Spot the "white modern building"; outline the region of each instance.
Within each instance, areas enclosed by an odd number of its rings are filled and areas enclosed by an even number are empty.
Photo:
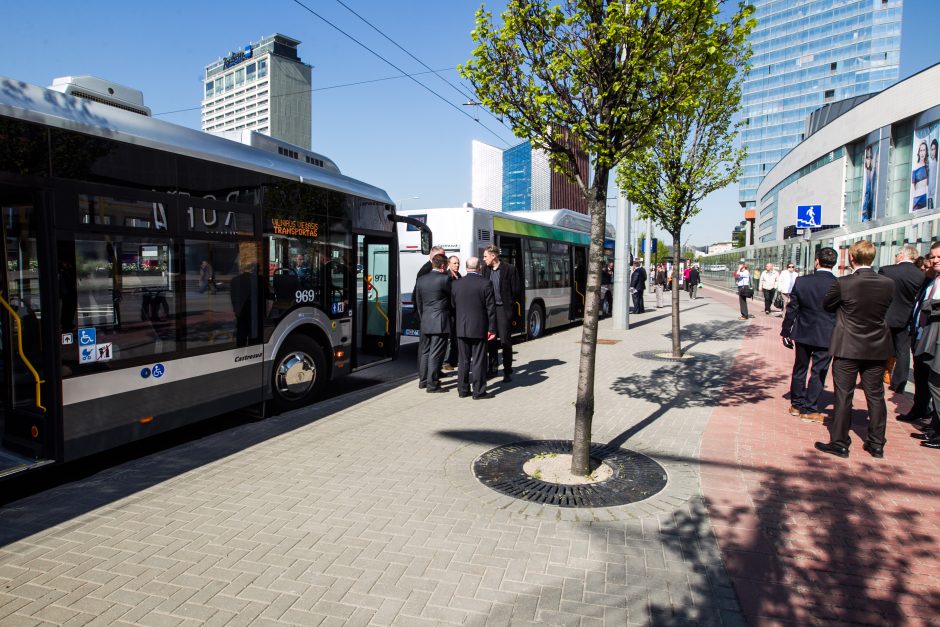
[[[215,133],[230,131],[252,130],[309,150],[311,146],[312,123],[311,118],[311,66],[302,62],[297,49],[301,41],[279,34],[275,34],[248,45],[205,67],[202,107],[202,130]]]

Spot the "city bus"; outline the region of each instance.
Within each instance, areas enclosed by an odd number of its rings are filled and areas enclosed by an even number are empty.
[[[590,243],[590,217],[567,209],[513,213],[496,212],[467,205],[463,207],[408,210],[400,213],[428,226],[434,235],[434,244],[443,247],[448,255],[457,255],[461,261],[461,273],[466,259],[471,256],[482,258],[483,249],[493,244],[500,249],[501,257],[518,270],[524,290],[523,300],[515,304],[512,332],[525,334],[530,339],[538,338],[547,330],[582,319],[584,310],[588,251]],[[403,322],[403,334],[419,336],[419,329],[412,312],[411,294],[418,271],[428,258],[419,252],[419,229],[414,224],[399,224],[399,229]],[[600,310],[601,316],[609,316],[612,309],[611,284],[602,284]],[[605,263],[613,260],[615,230],[608,222],[605,240]]]
[[[0,477],[49,463],[70,461],[239,408],[259,405],[268,413],[294,409],[315,401],[327,381],[396,357],[400,324],[396,220],[393,203],[383,190],[343,175],[330,159],[261,135],[240,142],[167,123],[142,114],[0,77],[0,246],[5,264],[0,276]],[[421,238],[427,251],[431,237],[424,226]]]

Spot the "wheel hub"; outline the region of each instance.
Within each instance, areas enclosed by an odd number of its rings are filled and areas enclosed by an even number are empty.
[[[276,383],[279,393],[287,398],[294,399],[303,397],[313,388],[317,375],[315,363],[310,356],[302,352],[291,352],[283,358],[276,371]]]

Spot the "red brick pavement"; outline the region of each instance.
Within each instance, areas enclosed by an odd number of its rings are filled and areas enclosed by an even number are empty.
[[[746,330],[742,346],[728,375],[721,403],[713,411],[703,439],[701,453],[701,482],[713,528],[742,608],[750,625],[833,623],[887,625],[940,625],[940,452],[922,447],[908,435],[915,429],[893,418],[911,407],[909,398],[890,395],[885,459],[874,459],[862,450],[867,419],[863,393],[856,389],[851,456],[847,461],[815,451],[814,441],[828,441],[827,427],[789,416],[786,398],[793,355],[779,341],[780,318],[765,316],[756,299],[751,308],[757,317],[740,325]],[[737,296],[710,288],[707,295],[737,311]],[[831,381],[827,380],[826,413],[832,410]]]

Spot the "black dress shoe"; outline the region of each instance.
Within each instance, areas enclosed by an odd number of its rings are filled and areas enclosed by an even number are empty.
[[[471,396],[470,392],[464,391],[458,391],[458,397],[461,398],[465,398]]]
[[[933,449],[940,449],[940,437],[936,437],[934,438],[920,443],[921,446]]]
[[[911,433],[910,437],[918,440],[925,441],[930,440],[935,438],[937,434],[931,430],[929,430],[922,433]]]
[[[426,389],[427,385],[423,382],[419,382],[418,384],[418,388],[421,389]]]
[[[820,451],[827,453],[843,458],[849,458],[849,448],[833,443],[815,442],[815,448]]]
[[[873,458],[879,458],[879,459],[884,457],[883,448],[865,443],[862,448],[869,453]]]
[[[504,375],[502,381],[505,382],[511,382],[512,380],[511,374],[507,373],[505,374]]]
[[[446,389],[439,387],[435,387],[437,388],[427,388],[427,393],[446,393],[447,391]]]
[[[895,420],[902,422],[914,422],[919,420],[923,418],[923,416],[916,415],[910,412],[908,413],[896,416]]]
[[[492,398],[492,395],[486,392],[480,393],[482,394],[472,396],[473,400],[484,400]]]

